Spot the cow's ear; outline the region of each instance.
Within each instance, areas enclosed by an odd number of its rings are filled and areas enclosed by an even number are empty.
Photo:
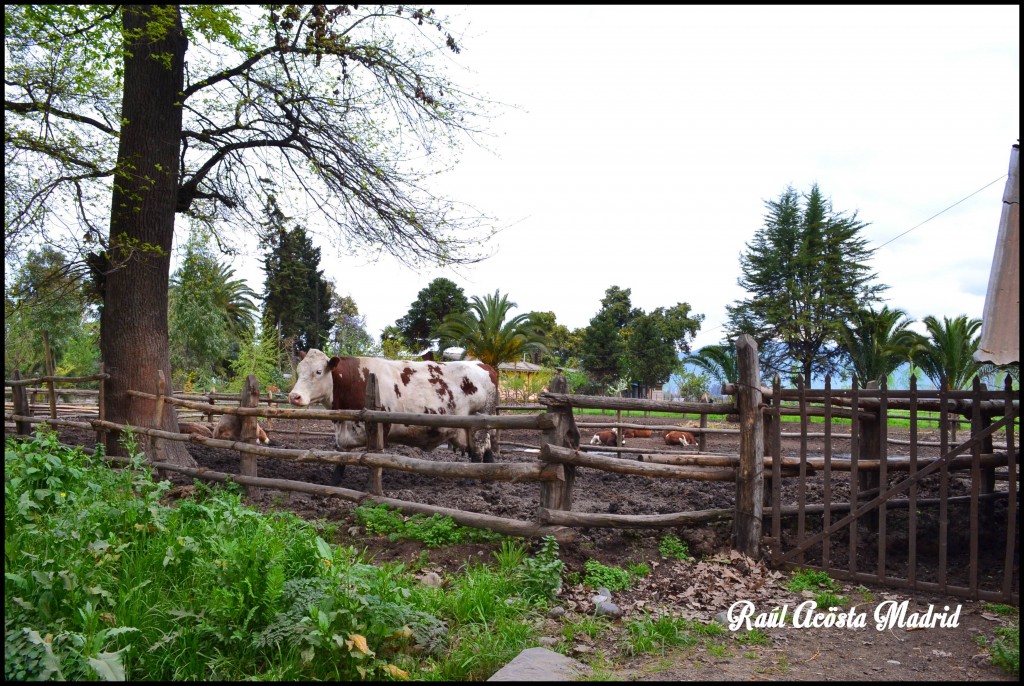
[[[336,356],[330,358],[327,364],[327,368],[333,370],[337,366],[340,361],[340,357]]]
[[[298,352],[298,358],[300,361],[304,359],[307,353],[306,351],[300,350]]]

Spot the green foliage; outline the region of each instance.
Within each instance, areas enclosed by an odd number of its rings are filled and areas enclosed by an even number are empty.
[[[689,352],[689,341],[699,330],[703,315],[691,315],[688,303],[678,303],[672,308],[659,307],[647,314],[632,306],[630,300],[631,290],[610,286],[601,302],[602,308],[590,321],[589,325],[583,332],[579,347],[581,366],[601,385],[623,376],[627,384],[631,381],[650,387],[661,387],[680,367],[677,352]]]
[[[601,383],[605,383],[621,375],[625,367],[624,359],[625,347],[620,328],[612,311],[608,310],[601,310],[590,321],[588,326],[584,331],[581,347],[580,364],[591,376]]]
[[[381,355],[382,349],[366,330],[366,317],[357,313],[352,315],[342,315],[334,314],[334,323],[330,340],[324,352],[330,356],[363,356],[376,357]]]
[[[979,636],[979,642],[989,651],[993,664],[1002,670],[1015,676],[1019,675],[1020,650],[1019,645],[1019,625],[1014,627],[999,627],[995,629],[995,636],[989,643],[983,643],[984,639]]]
[[[417,514],[405,518],[399,511],[390,509],[387,505],[365,506],[356,507],[354,514],[361,525],[365,527],[368,533],[379,535],[388,535],[391,540],[396,541],[401,539],[421,541],[430,548],[468,542],[479,542],[499,539],[501,535],[485,530],[459,526],[450,516]]]
[[[748,297],[729,306],[729,340],[745,332],[753,336],[762,354],[762,375],[787,374],[790,363],[794,363],[809,388],[812,374],[834,373],[840,371],[842,325],[857,311],[874,303],[885,286],[870,284],[874,277],[867,264],[873,253],[860,231],[867,225],[857,219],[856,212],[849,216],[834,211],[816,183],[802,198],[792,187],[787,187],[777,200],[767,201],[764,222],[740,258],[741,276],[738,283],[748,292]]]
[[[557,540],[552,536],[544,536],[540,548],[534,556],[525,558],[516,569],[516,578],[521,585],[520,590],[523,597],[528,599],[549,600],[557,596],[562,587],[561,576],[564,569],[564,563],[560,560]]]
[[[631,578],[636,578],[650,575],[652,571],[650,565],[645,562],[640,562],[636,563],[628,563],[625,570],[630,574]]]
[[[45,373],[42,332],[47,332],[56,369],[80,371],[83,375],[95,373],[98,366],[98,349],[95,345],[96,316],[91,306],[90,298],[74,275],[72,266],[64,255],[49,247],[45,247],[38,251],[32,250],[13,275],[10,287],[5,291],[5,373],[8,379],[16,368],[26,377]]]
[[[814,599],[817,604],[818,608],[826,610],[833,607],[840,608],[844,607],[849,601],[849,597],[836,594],[829,591],[820,591],[814,594]]]
[[[565,326],[557,323],[555,313],[551,311],[543,312],[530,312],[530,316],[538,330],[548,339],[548,352],[543,354],[538,352],[532,354],[532,362],[552,367],[571,367],[575,364],[573,360],[579,356],[583,329],[570,330]]]
[[[508,295],[501,295],[499,290],[482,298],[473,296],[467,310],[450,314],[434,329],[434,335],[444,340],[450,340],[464,347],[469,355],[495,368],[501,363],[517,360],[524,354],[532,351],[547,352],[547,339],[534,323],[529,314],[521,314],[506,320],[508,314],[517,304],[508,300]]]
[[[888,379],[895,370],[909,359],[908,328],[912,322],[903,310],[898,309],[890,310],[886,305],[877,311],[867,308],[858,310],[853,313],[849,322],[843,324],[841,331],[841,341],[849,357],[852,369],[862,385],[872,381],[882,382]]]
[[[764,632],[758,629],[750,629],[743,633],[736,635],[735,640],[740,643],[745,644],[770,645],[771,643],[770,637]]]
[[[331,310],[334,290],[320,268],[321,252],[314,244],[302,225],[287,229],[288,220],[278,204],[275,196],[271,193],[268,197],[266,209],[267,219],[264,226],[266,256],[263,261],[263,269],[266,275],[263,296],[265,320],[270,327],[278,327],[281,338],[291,340],[294,351],[313,348],[324,349],[331,329]]]
[[[673,559],[678,560],[695,561],[689,552],[688,543],[680,540],[678,537],[672,534],[666,534],[659,540],[659,552],[664,559]]]
[[[189,238],[180,266],[171,276],[169,294],[168,328],[172,367],[179,376],[193,370],[202,376],[220,372],[230,342],[228,317],[224,311],[218,308],[218,298],[215,294],[221,283],[221,270],[202,232],[196,232]]]
[[[240,390],[248,375],[255,375],[259,381],[261,391],[272,385],[284,389],[287,385],[281,371],[287,366],[286,351],[280,347],[275,330],[263,326],[259,332],[252,330],[240,343],[238,357],[229,365],[236,379],[224,390],[233,391]]]
[[[682,366],[678,371],[678,393],[680,397],[695,400],[700,398],[711,389],[709,387],[710,380],[708,376],[702,373],[694,373],[689,371]]]
[[[633,319],[631,331],[626,343],[626,369],[630,378],[646,386],[659,387],[666,382],[679,366],[674,341],[666,327],[662,325],[657,317],[641,314]]]
[[[983,610],[1000,615],[1010,616],[1019,614],[1019,609],[1011,605],[988,603],[983,604]]]
[[[411,304],[407,313],[395,322],[395,328],[400,333],[403,345],[410,351],[420,351],[429,346],[435,330],[448,315],[465,312],[469,307],[469,303],[461,287],[447,278],[437,277],[424,288],[420,290],[415,301]],[[441,352],[457,342],[443,337],[438,345]]]
[[[667,649],[671,647],[688,646],[696,644],[700,636],[705,635],[703,626],[698,622],[668,615],[662,615],[655,617],[646,614],[643,618],[626,621],[624,641],[628,655],[652,653],[665,654]]]
[[[912,360],[925,374],[936,388],[943,388],[944,383],[949,390],[970,388],[974,376],[991,370],[975,362],[973,355],[980,343],[981,320],[961,315],[951,319],[945,316],[941,322],[935,316],[927,316],[922,320],[928,333],[927,337],[911,332],[907,337]]]
[[[633,577],[629,572],[621,568],[613,566],[607,566],[595,560],[591,559],[586,561],[584,565],[585,572],[582,585],[592,588],[604,587],[611,591],[624,590],[628,589],[632,583]]]
[[[840,591],[841,587],[838,583],[830,578],[826,572],[806,569],[795,572],[787,587],[790,592],[800,592],[806,590],[816,591],[823,589],[834,591]]]
[[[725,344],[704,346],[694,354],[686,356],[683,361],[691,364],[703,370],[721,384],[738,382],[738,363],[734,344],[726,343]]]

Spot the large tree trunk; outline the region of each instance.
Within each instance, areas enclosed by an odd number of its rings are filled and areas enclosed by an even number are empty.
[[[101,322],[100,345],[106,371],[111,375],[108,382],[107,409],[110,420],[135,426],[152,426],[154,404],[127,395],[128,388],[156,393],[158,370],[163,370],[170,391],[171,372],[168,339],[168,284],[178,182],[182,111],[183,67],[187,43],[178,6],[126,6],[123,11],[125,42],[123,120],[113,192],[108,257]],[[184,466],[196,466],[182,443],[167,443],[163,459]],[[173,406],[166,405],[160,428],[177,431],[177,419]],[[117,436],[109,437],[107,448],[111,454],[118,451]]]

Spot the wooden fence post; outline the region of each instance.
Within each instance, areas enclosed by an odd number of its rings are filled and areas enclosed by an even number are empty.
[[[880,425],[886,419],[880,416],[874,421],[870,421],[870,417],[865,414],[864,419],[860,423],[860,460],[879,460],[882,454],[880,442],[881,436]],[[876,490],[880,483],[880,471],[874,470],[859,470],[858,475],[859,489],[863,492],[868,492]],[[863,523],[872,531],[877,531],[879,523],[878,509],[873,509],[862,518]],[[865,383],[864,389],[868,391],[877,391],[879,387],[877,379]]]
[[[378,422],[366,421],[365,425],[367,442],[366,449],[370,452],[378,452],[383,450],[385,446],[384,433],[384,425]],[[381,410],[382,408],[379,397],[378,382],[375,374],[368,374],[364,404],[366,410]],[[374,495],[383,495],[382,484],[382,475],[383,469],[379,467],[368,467],[368,475],[366,487],[367,492]]]
[[[578,450],[579,446],[580,434],[575,422],[571,405],[548,405],[547,415],[553,422],[552,428],[545,431],[542,438],[543,442],[553,445]],[[564,463],[564,481],[545,481],[541,483],[540,507],[555,510],[571,510],[576,466]]]
[[[210,405],[215,404],[215,399],[213,396],[215,389],[211,389],[207,396],[207,400]],[[213,418],[214,414],[212,410],[206,413],[207,421],[212,427],[213,423]]]
[[[259,407],[259,382],[255,375],[249,374],[240,393],[239,402],[239,407]],[[255,416],[244,416],[242,419],[239,440],[248,444],[258,444],[258,435],[257,428],[259,419]],[[257,456],[243,453],[240,459],[240,475],[257,477]],[[260,494],[260,488],[252,486],[245,486],[248,497],[253,498]]]
[[[707,437],[706,433],[702,431],[697,438],[698,442],[698,453],[704,453],[707,449]],[[702,429],[706,429],[708,425],[708,421],[707,414],[702,412],[700,416],[699,425]]]
[[[27,387],[19,384],[14,384],[12,387],[12,398],[14,414],[24,416],[30,416],[30,410],[28,398]],[[31,423],[24,420],[15,421],[17,435],[27,436],[31,434]],[[13,380],[17,381],[21,379],[20,373],[16,368],[13,372]]]
[[[761,399],[759,366],[757,343],[746,333],[737,338],[736,346],[739,377],[737,391],[737,403],[740,415],[740,458],[736,486],[736,510],[734,518],[735,549],[752,558],[759,558],[759,547],[762,530],[764,435]]]

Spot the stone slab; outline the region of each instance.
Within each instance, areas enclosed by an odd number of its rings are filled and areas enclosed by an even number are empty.
[[[487,681],[574,681],[585,675],[589,675],[591,671],[589,667],[578,661],[543,647],[535,647],[524,650],[514,659],[492,675]]]

